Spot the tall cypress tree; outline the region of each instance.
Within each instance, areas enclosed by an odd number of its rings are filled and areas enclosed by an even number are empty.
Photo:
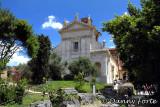
[[[51,49],[51,44],[49,38],[47,36],[41,35],[39,37],[38,35],[39,44],[39,48],[38,52],[37,57],[32,59],[29,63],[29,65],[33,74],[32,75],[32,82],[36,84],[40,84],[44,82],[44,78],[45,80],[48,76],[49,62],[50,51]]]

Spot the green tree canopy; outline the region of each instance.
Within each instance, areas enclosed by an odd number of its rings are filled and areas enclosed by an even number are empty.
[[[39,47],[38,41],[36,36],[34,36],[32,29],[32,28],[26,21],[18,19],[12,14],[9,10],[3,9],[0,8],[0,69],[3,69],[9,61],[13,54],[20,50],[21,47],[25,47],[27,50],[29,56],[32,57],[36,57],[37,51]]]
[[[160,71],[160,13],[160,4],[159,0],[141,0],[141,3],[142,9],[139,9],[130,3],[129,2],[128,9],[129,14],[127,15],[117,16],[112,20],[103,24],[103,31],[106,31],[113,35],[114,41],[118,50],[120,57],[120,58],[124,63],[124,67],[128,68],[129,74],[129,79],[133,81],[159,83]]]
[[[78,76],[79,73],[83,73],[86,78],[87,76],[91,75],[95,76],[97,72],[97,70],[93,63],[87,58],[85,57],[80,57],[76,60],[72,61],[69,65],[69,67],[68,67],[72,75],[73,73],[74,76]]]
[[[36,58],[32,58],[32,59],[29,63],[30,69],[31,67],[32,75],[32,82],[36,84],[40,84],[44,82],[44,80],[42,80],[48,78],[49,64],[49,59],[51,47],[51,43],[48,37],[49,36],[40,35],[38,36],[39,46],[38,53]]]
[[[62,75],[63,72],[64,74],[64,68],[65,70],[64,66],[65,67],[63,62],[62,64],[61,58],[54,52],[52,52],[51,56],[50,54],[49,65],[49,74],[50,78],[54,79],[52,80],[57,80],[61,79]]]

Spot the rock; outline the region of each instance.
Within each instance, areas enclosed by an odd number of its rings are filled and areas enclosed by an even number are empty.
[[[73,100],[75,101],[63,101],[62,106],[60,107],[80,107],[80,104],[78,100]]]
[[[92,94],[86,93],[78,93],[78,95],[80,98],[81,105],[82,104],[84,105],[88,104],[92,104],[94,101],[94,96]]]
[[[74,88],[63,88],[63,89],[66,94],[78,94],[78,91]]]
[[[50,101],[48,100],[44,100],[46,101],[38,101],[34,103],[30,104],[30,107],[52,107],[52,105]]]

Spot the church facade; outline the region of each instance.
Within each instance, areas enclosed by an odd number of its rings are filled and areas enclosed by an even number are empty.
[[[99,43],[98,40],[98,36],[99,38],[100,34],[95,27],[95,26],[92,25],[92,20],[89,18],[91,17],[83,18],[79,20],[78,17],[75,17],[75,18],[72,22],[68,23],[64,22],[63,27],[59,32],[61,36],[61,42],[55,49],[56,53],[61,57],[63,61],[70,61],[68,62],[75,60],[80,57],[86,57],[90,59],[90,60],[94,62],[98,69],[98,72],[97,81],[104,82],[109,84],[113,83],[113,81],[117,79],[122,78],[123,72],[124,74],[123,70],[120,70],[120,66],[118,64],[117,55],[114,54],[115,50],[114,52],[115,49],[110,49],[105,47],[105,41],[102,42],[104,43]]]

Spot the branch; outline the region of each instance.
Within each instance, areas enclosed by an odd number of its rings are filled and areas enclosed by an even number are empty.
[[[1,53],[1,60],[3,58],[4,52],[7,46],[7,42],[3,41],[1,41],[1,46],[3,47]]]
[[[14,47],[15,43],[15,40],[10,41],[8,44],[6,41],[6,50],[4,50],[4,54],[2,55],[5,55],[1,57],[4,58],[11,52],[12,52],[12,49],[10,48]]]
[[[10,60],[15,53],[16,53],[19,48],[20,50],[20,47],[16,46],[18,47],[15,47],[11,54],[11,55],[8,56],[8,60]]]

